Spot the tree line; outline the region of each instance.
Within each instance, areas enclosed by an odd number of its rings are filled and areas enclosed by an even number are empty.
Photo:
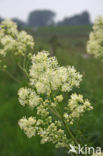
[[[48,10],[37,10],[30,12],[28,17],[27,22],[25,22],[17,18],[15,18],[11,19],[19,25],[17,26],[23,27],[21,28],[30,27],[34,29],[35,29],[39,27],[52,26],[66,26],[81,25],[89,25],[91,24],[90,17],[90,13],[89,15],[88,11],[85,11],[80,14],[77,14],[70,17],[66,17],[60,21],[56,22],[55,21],[56,13],[54,11]],[[4,18],[0,18],[0,21],[4,20],[2,19]]]

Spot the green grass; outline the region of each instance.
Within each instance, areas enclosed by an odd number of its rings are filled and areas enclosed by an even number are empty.
[[[87,35],[81,35],[81,28],[82,30],[82,34],[88,34],[90,28],[79,27],[75,28],[70,27],[72,28],[56,28],[57,32],[58,30],[57,40],[56,42],[60,44],[56,46],[56,49],[54,53],[56,57],[57,55],[58,60],[61,65],[74,65],[77,70],[83,74],[83,80],[80,87],[76,92],[81,93],[85,96],[84,97],[89,99],[94,108],[94,110],[90,112],[85,114],[81,119],[80,124],[80,128],[86,137],[89,144],[93,146],[99,146],[103,147],[103,104],[103,63],[99,60],[97,60],[91,56],[87,55],[85,46],[88,39]],[[18,84],[10,79],[4,73],[0,72],[0,122],[1,120],[0,129],[0,155],[3,156],[45,156],[59,156],[57,155],[63,156],[68,155],[62,150],[55,150],[54,146],[50,144],[40,145],[40,139],[38,136],[31,139],[28,139],[18,126],[17,121],[23,116],[33,114],[25,108],[25,109],[20,105],[17,99],[17,90],[24,85],[22,84]],[[48,35],[49,36],[45,37],[45,33],[43,34],[39,32],[35,37],[36,46],[35,51],[45,49],[50,50],[53,45],[50,41],[52,36],[51,29],[54,35],[55,33],[54,28],[43,28],[42,31],[48,31]],[[66,34],[68,31],[68,36],[59,37],[61,29],[62,29],[62,34]],[[70,32],[72,37],[69,37]],[[78,34],[76,32],[78,28]]]
[[[68,34],[75,35],[80,34],[78,35],[84,34],[88,34],[89,31],[91,31],[91,26],[89,25],[85,25],[87,26],[68,26],[70,27],[66,26],[61,26],[57,27],[59,26],[55,27],[51,26],[47,27],[43,27],[39,28],[38,33],[46,33],[57,34],[61,35],[59,34],[65,34],[63,35]]]

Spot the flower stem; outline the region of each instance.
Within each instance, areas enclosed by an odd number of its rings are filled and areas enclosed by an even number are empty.
[[[29,76],[25,68],[23,68],[19,63],[18,66],[24,73],[29,80]]]
[[[19,80],[12,75],[11,73],[6,70],[1,70],[4,72],[11,78],[15,81],[19,83],[20,83],[20,80]]]

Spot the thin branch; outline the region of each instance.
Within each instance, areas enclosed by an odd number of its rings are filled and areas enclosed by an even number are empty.
[[[16,78],[16,77],[6,70],[3,70],[2,68],[3,73],[4,72],[11,78],[15,81],[19,83],[20,83],[20,80]]]

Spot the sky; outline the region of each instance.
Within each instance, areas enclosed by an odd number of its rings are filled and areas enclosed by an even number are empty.
[[[89,12],[91,16],[91,20],[94,21],[94,19],[98,16],[103,16],[103,0],[0,0],[0,16],[6,18],[12,18],[16,17],[24,21],[26,21],[28,17],[28,14],[33,10],[42,9],[48,9],[52,10],[57,13],[56,20],[56,21],[61,20],[65,17],[69,17],[75,14],[78,14],[86,10],[89,11]]]

